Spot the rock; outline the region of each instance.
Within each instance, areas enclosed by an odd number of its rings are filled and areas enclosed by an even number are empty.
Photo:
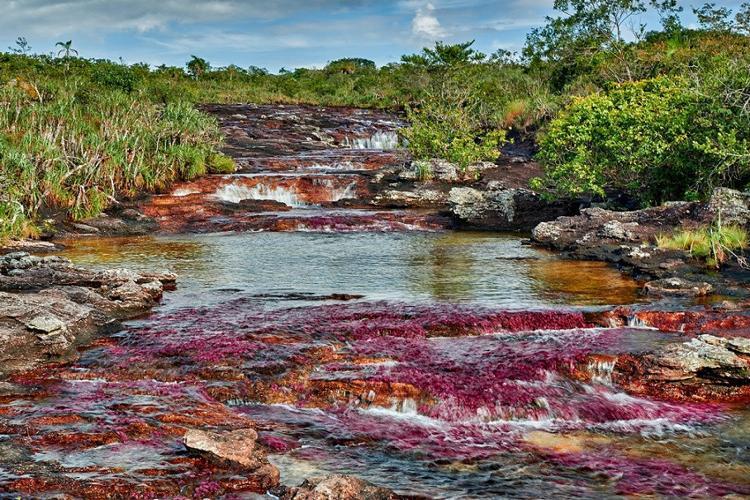
[[[612,221],[606,222],[599,231],[600,236],[604,238],[627,241],[631,241],[636,238],[634,234],[631,230],[638,226],[637,222],[624,223],[613,219]]]
[[[470,187],[460,187],[451,189],[448,199],[451,213],[460,227],[489,230],[512,231],[528,231],[544,221],[550,221],[564,215],[569,215],[578,211],[578,203],[571,200],[548,202],[535,192],[522,188],[505,189],[498,181],[491,181],[484,190]]]
[[[226,461],[253,471],[269,465],[264,450],[257,444],[258,434],[254,429],[249,428],[220,433],[193,429],[189,430],[183,437],[183,443],[188,450],[202,454],[208,455],[211,459],[219,461]]]
[[[710,295],[713,291],[713,286],[705,282],[693,282],[677,277],[672,277],[648,282],[644,286],[645,293],[649,295],[664,296],[690,296],[694,297]]]
[[[731,224],[748,225],[750,222],[750,192],[741,192],[726,188],[716,188],[713,193],[708,203],[707,210],[711,217],[717,219],[720,215],[723,224]]]
[[[124,270],[94,271],[72,265],[68,260],[55,256],[36,257],[24,252],[15,252],[0,257],[0,376],[33,368],[47,362],[63,362],[75,360],[78,346],[91,340],[95,334],[115,321],[139,315],[155,305],[162,295],[166,284],[173,284],[176,276],[170,273],[139,274]]]
[[[615,366],[614,381],[631,392],[649,395],[667,399],[715,402],[750,401],[750,339],[742,337],[721,337],[707,334],[703,334],[686,342],[667,345],[652,352],[639,355],[629,355],[620,357]]]
[[[447,201],[447,194],[439,190],[424,188],[418,188],[412,191],[392,190],[386,190],[378,194],[374,199],[374,203],[379,206],[397,208],[422,208],[443,207]]]
[[[281,500],[387,500],[399,498],[395,493],[388,489],[376,486],[368,482],[352,476],[342,475],[332,475],[324,477],[307,479],[297,487],[289,488],[280,488],[276,493]]]
[[[45,333],[49,333],[66,330],[65,323],[59,319],[53,316],[44,315],[42,316],[36,316],[26,323],[27,328]]]

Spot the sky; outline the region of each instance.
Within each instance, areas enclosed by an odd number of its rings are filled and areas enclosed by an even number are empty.
[[[544,24],[545,16],[553,13],[551,0],[358,0],[346,1],[324,0],[0,0],[0,48],[12,46],[18,36],[25,36],[35,53],[50,53],[57,41],[71,40],[82,57],[120,59],[128,63],[141,62],[181,66],[194,54],[206,59],[215,67],[235,64],[242,67],[257,66],[276,72],[281,68],[322,67],[329,61],[344,57],[365,57],[380,65],[399,60],[402,54],[412,53],[439,40],[451,43],[476,39],[476,48],[488,54],[500,48],[517,52],[524,45],[525,35],[531,28]],[[703,0],[681,3],[685,8],[684,21],[688,26],[695,22],[689,7],[702,4]],[[743,0],[713,0],[717,4],[736,9]]]

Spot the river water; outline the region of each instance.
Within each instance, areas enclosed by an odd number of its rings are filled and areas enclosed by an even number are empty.
[[[520,236],[442,232],[438,233],[257,233],[81,240],[64,253],[75,262],[94,266],[173,270],[181,275],[177,287],[153,315],[129,325],[118,337],[118,347],[85,355],[81,364],[89,370],[123,369],[122,364],[159,364],[161,370],[176,370],[184,380],[201,380],[212,397],[256,421],[286,484],[296,484],[309,475],[351,473],[403,493],[439,498],[524,497],[595,497],[637,494],[713,496],[750,493],[750,426],[743,412],[712,405],[670,404],[627,396],[609,383],[607,362],[584,367],[596,375],[587,384],[570,378],[569,369],[590,354],[637,352],[675,339],[653,330],[586,328],[576,311],[639,302],[636,282],[599,263],[566,261],[523,245]],[[344,302],[332,294],[360,295]],[[205,373],[208,368],[223,370],[222,376]]]

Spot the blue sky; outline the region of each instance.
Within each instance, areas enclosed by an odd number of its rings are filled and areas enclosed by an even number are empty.
[[[398,60],[402,54],[414,52],[439,40],[452,42],[476,39],[476,46],[488,54],[499,48],[519,50],[528,31],[544,22],[544,17],[552,12],[552,0],[358,0],[350,1],[316,0],[0,0],[0,48],[12,45],[17,36],[26,36],[35,53],[50,53],[56,41],[72,39],[81,56],[158,64],[183,65],[192,53],[207,58],[214,67],[235,64],[244,67],[255,65],[277,72],[281,67],[320,67],[331,60],[343,57],[365,57],[381,64]],[[694,21],[689,8],[704,3],[700,1],[682,3],[686,25]],[[715,0],[717,4],[736,8],[743,0]]]

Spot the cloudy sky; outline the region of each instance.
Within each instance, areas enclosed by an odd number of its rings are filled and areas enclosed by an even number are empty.
[[[476,39],[477,48],[489,53],[499,48],[518,50],[522,46],[527,30],[544,22],[545,15],[550,14],[553,0],[358,0],[346,1],[324,0],[0,0],[0,48],[12,45],[17,36],[26,36],[35,53],[49,53],[57,41],[70,39],[83,57],[122,59],[128,62],[181,65],[193,54],[207,58],[213,66],[235,64],[245,67],[252,65],[266,67],[274,72],[283,67],[321,67],[328,61],[342,57],[366,57],[380,64],[398,60],[401,54],[413,52],[438,40],[452,42]],[[736,8],[742,0],[714,0],[718,4]],[[685,8],[703,3],[699,0],[692,3],[684,2]],[[692,16],[685,13],[686,23],[693,22]]]

